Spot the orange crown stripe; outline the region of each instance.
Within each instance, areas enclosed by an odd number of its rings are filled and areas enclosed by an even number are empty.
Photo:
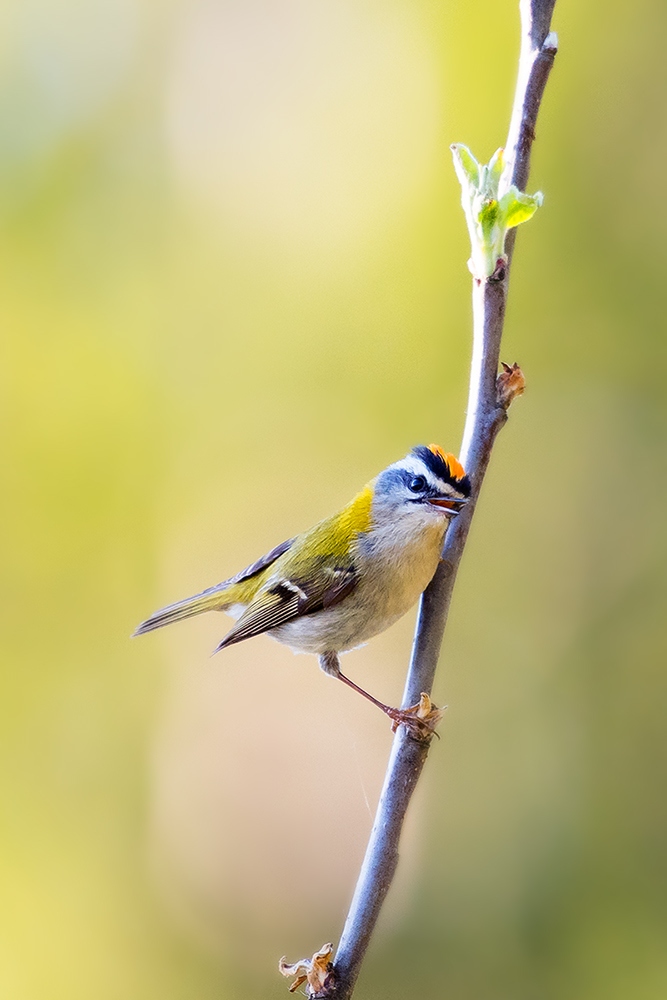
[[[429,450],[445,461],[448,466],[452,476],[459,480],[463,478],[466,474],[462,466],[456,457],[450,453],[446,453],[436,444],[429,444]]]

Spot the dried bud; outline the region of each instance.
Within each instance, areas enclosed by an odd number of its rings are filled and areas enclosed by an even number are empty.
[[[507,410],[514,399],[523,393],[525,389],[525,378],[521,369],[517,363],[510,366],[503,362],[501,362],[503,370],[497,377],[496,384],[498,404]]]
[[[306,996],[310,998],[324,996],[333,984],[333,966],[331,960],[333,949],[332,943],[327,943],[309,959],[303,959],[291,964],[287,964],[284,956],[279,963],[279,970],[284,977],[292,976],[297,977],[288,989],[291,993],[295,992],[302,984],[306,982]]]
[[[395,721],[391,729],[395,732],[399,724],[407,725],[412,735],[420,739],[430,739],[431,736],[436,735],[436,727],[444,715],[444,709],[440,709],[432,703],[428,694],[422,691],[419,703],[402,711],[401,714],[410,718]]]

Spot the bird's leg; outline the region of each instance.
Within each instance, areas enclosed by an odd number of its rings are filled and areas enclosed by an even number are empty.
[[[399,725],[404,725],[412,736],[422,740],[435,733],[435,726],[442,716],[442,712],[431,705],[430,700],[426,698],[428,706],[427,714],[417,714],[422,707],[422,703],[405,710],[394,708],[383,703],[355,683],[341,672],[337,652],[326,652],[319,657],[320,668],[326,673],[341,680],[376,706],[392,720],[392,731],[395,732]]]

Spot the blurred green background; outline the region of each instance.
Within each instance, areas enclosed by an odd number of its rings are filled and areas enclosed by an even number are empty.
[[[368,834],[392,737],[382,716],[320,673],[315,662],[261,638],[208,659],[228,621],[212,615],[130,643],[131,628],[155,608],[215,583],[341,504],[377,471],[420,441],[457,449],[463,425],[470,345],[468,245],[448,144],[461,140],[486,160],[506,135],[518,50],[518,13],[514,0],[152,0],[8,0],[0,15],[1,587],[0,996],[5,1000],[189,1000],[287,996],[276,967],[338,938]],[[661,1000],[667,995],[667,754],[665,745],[666,451],[663,176],[667,142],[663,45],[667,8],[657,0],[584,4],[558,0],[554,22],[562,44],[541,115],[529,189],[545,191],[545,206],[518,237],[503,358],[521,363],[529,384],[497,446],[457,587],[435,697],[450,706],[407,825],[401,868],[359,983],[359,998],[449,997],[463,1000]],[[348,673],[388,701],[400,699],[413,616],[349,657]]]

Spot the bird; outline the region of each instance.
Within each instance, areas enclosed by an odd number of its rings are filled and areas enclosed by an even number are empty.
[[[134,637],[208,611],[224,611],[237,621],[213,652],[215,653],[263,632],[298,652],[318,655],[321,669],[363,695],[391,718],[394,731],[400,723],[423,736],[423,726],[415,720],[415,708],[403,710],[382,703],[341,672],[339,656],[387,629],[414,605],[437,571],[448,526],[470,500],[471,482],[456,457],[434,444],[413,446],[405,457],[384,469],[339,511],[278,546],[234,576],[191,597],[158,610],[134,629]]]

